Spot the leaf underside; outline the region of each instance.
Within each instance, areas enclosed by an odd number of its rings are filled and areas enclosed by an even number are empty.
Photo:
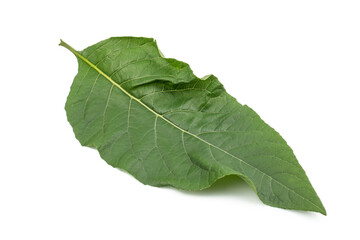
[[[229,95],[216,77],[212,75],[202,78],[196,77],[186,63],[162,56],[155,41],[150,38],[118,37],[105,40],[78,52],[61,40],[60,44],[74,53],[78,60],[79,68],[73,83],[65,106],[68,120],[73,128],[76,137],[82,145],[96,148],[104,160],[110,165],[127,171],[144,184],[156,186],[170,185],[176,188],[188,190],[201,190],[209,187],[217,180],[228,175],[236,175],[242,178],[252,187],[263,202],[268,205],[288,209],[295,209],[319,212],[326,215],[325,209],[290,147],[280,135],[268,125],[248,106],[239,104],[236,99]]]

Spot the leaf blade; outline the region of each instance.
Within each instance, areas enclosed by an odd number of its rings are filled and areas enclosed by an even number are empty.
[[[325,209],[292,151],[278,133],[270,127],[251,109],[238,103],[234,98],[227,94],[220,82],[212,75],[202,79],[196,77],[187,64],[173,59],[167,59],[161,56],[156,44],[152,39],[127,37],[108,39],[78,52],[62,41],[60,45],[65,46],[78,57],[80,77],[75,78],[66,106],[69,121],[73,127],[75,134],[82,144],[98,148],[102,158],[111,165],[128,171],[143,183],[153,185],[168,185],[189,190],[196,190],[208,187],[218,179],[233,174],[240,176],[253,186],[259,197],[265,204],[285,208],[316,211],[326,215]],[[84,114],[81,118],[75,113],[84,110]],[[81,104],[77,109],[72,105],[77,102]],[[111,122],[105,114],[111,115]],[[81,81],[89,81],[85,84],[80,84]]]

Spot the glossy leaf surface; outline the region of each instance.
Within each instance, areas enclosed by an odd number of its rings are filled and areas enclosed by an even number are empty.
[[[268,125],[248,106],[239,104],[236,99],[229,95],[215,76],[211,75],[201,79],[194,75],[188,64],[172,59],[163,57],[153,39],[147,38],[119,37],[106,40],[89,47],[82,51],[77,51],[62,41],[60,44],[74,53],[78,60],[79,71],[73,82],[66,104],[67,116],[77,138],[82,145],[96,148],[104,160],[111,166],[125,170],[143,183],[155,186],[169,185],[186,190],[201,190],[209,187],[218,179],[228,175],[237,175],[244,179],[256,192],[261,200],[266,204],[281,208],[314,211],[326,214],[325,209],[292,151],[282,137]]]

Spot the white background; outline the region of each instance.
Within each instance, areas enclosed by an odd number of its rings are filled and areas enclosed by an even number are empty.
[[[0,98],[0,239],[245,239],[359,239],[359,190],[360,144],[359,84],[360,78],[360,1],[267,1],[74,1],[58,1],[2,1],[0,5],[0,57],[1,75]],[[155,38],[166,57],[172,57],[187,62],[199,77],[212,73],[216,75],[230,94],[236,97],[239,102],[250,106],[285,138],[296,154],[328,212],[328,217],[315,213],[279,209],[264,205],[244,182],[233,178],[217,183],[214,187],[202,192],[190,193],[167,188],[157,188],[143,185],[126,173],[110,167],[99,156],[96,150],[79,146],[67,121],[64,106],[73,78],[77,72],[77,61],[71,53],[58,45],[60,38],[79,50],[112,36],[142,36]]]

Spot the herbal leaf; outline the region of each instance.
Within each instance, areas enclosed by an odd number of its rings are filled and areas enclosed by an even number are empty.
[[[113,167],[124,169],[144,184],[156,186],[170,185],[180,189],[197,190],[208,188],[218,179],[228,175],[236,175],[244,179],[253,188],[264,203],[275,207],[313,211],[326,214],[325,209],[292,151],[283,138],[269,126],[248,106],[239,104],[236,99],[229,95],[215,76],[211,75],[200,79],[194,75],[188,64],[169,58],[164,58],[160,52],[155,41],[149,38],[120,37],[105,40],[78,52],[63,41],[59,43],[74,53],[78,60],[79,71],[73,82],[66,104],[66,109],[68,120],[72,126],[76,137],[82,145],[96,148],[104,160]]]

